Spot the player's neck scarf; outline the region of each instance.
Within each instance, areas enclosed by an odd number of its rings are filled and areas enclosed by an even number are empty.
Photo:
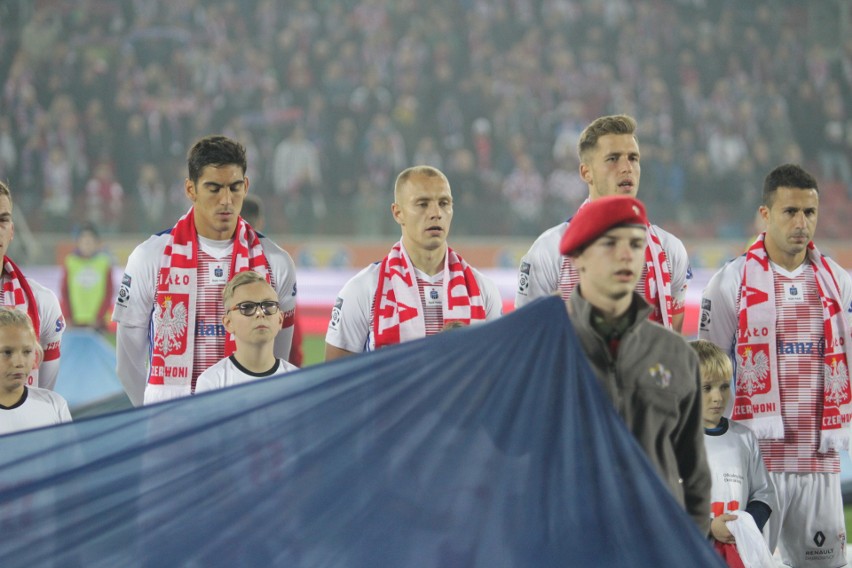
[[[644,290],[644,298],[654,309],[648,318],[659,323],[672,330],[672,300],[671,277],[669,270],[665,251],[654,227],[649,223],[647,227],[645,257],[646,270]],[[569,271],[574,270],[570,257],[563,255],[559,280],[562,298],[567,300],[570,295],[567,285],[570,281]],[[579,207],[581,208],[589,202],[589,198]]]
[[[2,271],[6,278],[3,284],[4,302],[5,306],[21,309],[25,308],[30,319],[37,339],[40,335],[40,321],[37,303],[29,283],[15,263],[9,258],[4,255]],[[38,362],[28,377],[28,384],[38,386]]]
[[[193,369],[197,289],[198,247],[198,236],[194,221],[194,208],[191,208],[174,226],[164,250],[160,266],[153,317],[154,327],[153,349],[149,384],[184,386],[191,388]],[[245,270],[254,270],[269,279],[266,259],[256,232],[240,217],[236,226],[230,270],[230,276]],[[228,333],[225,340],[225,356],[229,356],[235,349],[234,339]]]
[[[425,337],[425,321],[420,293],[412,263],[400,241],[396,243],[380,265],[377,290],[373,302],[373,332],[375,348]],[[486,315],[480,290],[470,266],[448,246],[444,261],[443,292],[443,325],[456,321],[466,325],[475,320],[484,320]]]
[[[760,439],[775,439],[784,437],[777,369],[776,314],[774,276],[764,244],[765,232],[756,239],[747,252],[741,288],[736,351],[737,361],[735,402],[732,418],[746,424]],[[834,449],[849,449],[849,423],[852,418],[852,400],[848,364],[850,332],[845,316],[838,285],[829,264],[811,241],[806,252],[815,274],[818,293],[822,301],[824,328],[824,392],[819,453],[824,453]]]

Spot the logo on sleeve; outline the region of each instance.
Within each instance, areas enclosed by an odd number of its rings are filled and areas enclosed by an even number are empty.
[[[57,333],[61,332],[65,326],[65,322],[64,318],[61,314],[60,317],[55,321],[55,325],[54,330]]]
[[[530,264],[526,262],[522,262],[519,271],[518,290],[520,294],[526,294],[528,290],[529,286],[530,274]]]
[[[711,308],[711,300],[704,298],[702,301],[702,308],[700,322],[700,329],[705,331],[708,329],[711,322],[711,318],[710,314]]]
[[[124,274],[122,278],[122,283],[117,296],[116,305],[123,308],[126,307],[130,299],[131,276]]]
[[[338,330],[341,318],[341,311],[343,303],[343,298],[338,297],[335,302],[331,315],[330,326],[333,330]]]

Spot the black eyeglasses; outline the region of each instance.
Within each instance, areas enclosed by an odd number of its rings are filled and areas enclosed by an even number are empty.
[[[261,302],[245,301],[235,305],[229,311],[239,310],[242,315],[250,317],[256,315],[258,308],[262,309],[263,314],[267,316],[278,313],[280,307],[277,301],[266,300]]]

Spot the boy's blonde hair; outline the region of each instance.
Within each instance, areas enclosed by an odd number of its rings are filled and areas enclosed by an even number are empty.
[[[701,378],[720,378],[730,379],[733,374],[733,367],[730,359],[724,351],[710,341],[699,339],[689,343],[698,355],[700,367]]]
[[[247,270],[239,272],[233,276],[226,286],[223,291],[223,300],[226,310],[230,308],[229,302],[233,297],[236,288],[240,286],[257,282],[261,282],[268,283],[263,275],[253,270]]]
[[[36,352],[36,366],[42,360],[43,354],[43,350],[38,341],[38,337],[35,332],[31,319],[26,313],[14,308],[4,306],[0,306],[0,328],[11,327],[16,327],[28,330],[33,339],[34,348]]]

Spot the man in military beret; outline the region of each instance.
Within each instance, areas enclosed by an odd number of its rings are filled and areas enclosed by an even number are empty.
[[[602,197],[586,204],[572,220],[560,242],[560,253],[571,257],[580,278],[566,303],[570,318],[593,370],[618,412],[645,452],[662,479],[704,533],[709,532],[711,479],[704,447],[698,359],[680,335],[647,318],[652,307],[634,290],[645,260],[647,220],[644,205],[636,198],[622,195]]]

